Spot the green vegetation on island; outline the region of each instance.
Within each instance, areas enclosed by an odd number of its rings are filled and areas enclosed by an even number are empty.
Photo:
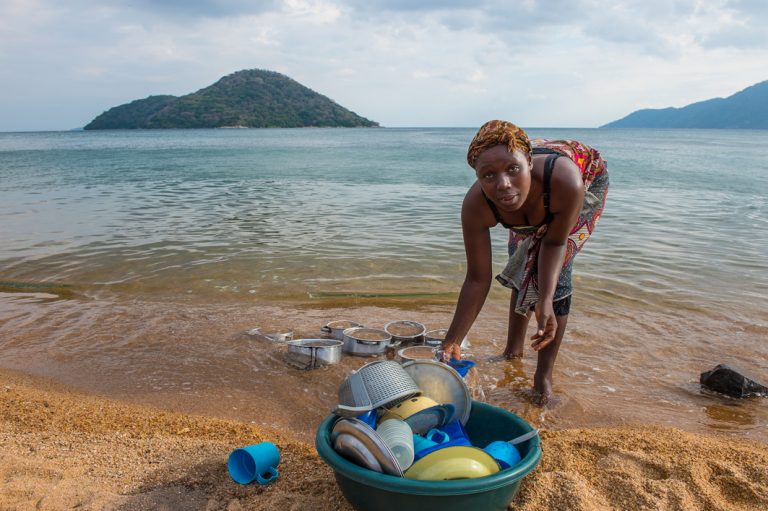
[[[256,69],[239,71],[224,77],[214,84],[186,96],[155,95],[112,108],[98,116],[86,126],[85,130],[116,129],[215,128],[228,127],[271,128],[319,127],[376,127],[378,123],[362,117],[342,107],[328,98],[277,72]]]
[[[609,123],[600,127],[607,128],[699,128],[722,129],[768,129],[768,80],[749,87],[726,98],[717,98],[691,104],[681,108],[645,109],[636,111],[621,119]]]

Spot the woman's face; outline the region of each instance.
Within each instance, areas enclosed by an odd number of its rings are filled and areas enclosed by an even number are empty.
[[[531,174],[527,156],[522,151],[516,150],[510,153],[505,145],[497,145],[481,153],[475,163],[475,170],[477,178],[483,191],[501,210],[512,211],[518,210],[522,206],[528,195],[531,183]]]

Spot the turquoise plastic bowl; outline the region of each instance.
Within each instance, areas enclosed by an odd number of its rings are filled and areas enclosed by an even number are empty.
[[[522,479],[538,466],[541,458],[541,450],[538,436],[517,446],[522,458],[520,462],[510,469],[482,478],[445,481],[422,481],[400,478],[376,472],[359,466],[345,459],[333,450],[330,438],[332,427],[336,417],[330,414],[319,426],[316,435],[316,447],[319,455],[334,471],[337,482],[346,499],[357,511],[466,511],[471,509],[504,511],[518,492]],[[509,411],[478,401],[473,401],[469,418],[465,426],[466,431],[473,445],[484,446],[495,440],[510,440],[533,429],[527,422]]]

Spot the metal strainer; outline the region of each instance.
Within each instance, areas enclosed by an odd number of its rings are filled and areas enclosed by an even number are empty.
[[[341,385],[338,391],[339,403],[334,411],[338,415],[345,417],[354,417],[381,406],[392,406],[406,399],[420,394],[420,390],[414,381],[401,365],[393,361],[374,361],[363,366],[357,371],[349,375]]]

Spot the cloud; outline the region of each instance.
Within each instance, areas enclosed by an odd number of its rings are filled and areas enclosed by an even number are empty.
[[[82,125],[107,108],[152,94],[185,94],[209,85],[222,76],[241,69],[264,68],[284,73],[346,107],[386,125],[477,125],[492,117],[507,117],[524,125],[600,125],[640,107],[663,107],[729,94],[766,78],[763,64],[768,56],[768,46],[760,29],[768,18],[768,3],[754,1],[634,0],[469,1],[313,0],[166,2],[144,0],[101,2],[94,0],[7,0],[0,4],[0,65],[4,71],[3,95],[0,99],[0,130],[64,128]]]
[[[117,0],[111,2],[111,5],[118,6],[127,11],[131,11],[172,17],[185,20],[191,18],[213,18],[247,16],[278,10],[282,3],[278,0],[146,0]]]

